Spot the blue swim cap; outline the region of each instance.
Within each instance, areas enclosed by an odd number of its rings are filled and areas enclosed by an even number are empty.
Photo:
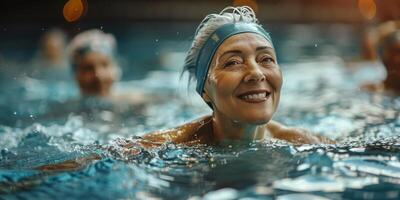
[[[195,75],[197,80],[197,84],[196,91],[202,96],[203,91],[209,68],[213,57],[216,51],[221,44],[228,38],[234,35],[242,33],[254,33],[258,34],[262,36],[272,45],[272,41],[269,33],[264,30],[260,25],[253,23],[243,23],[237,22],[239,23],[232,23],[226,24],[220,27],[212,33],[205,43],[201,49],[196,61],[196,68]]]

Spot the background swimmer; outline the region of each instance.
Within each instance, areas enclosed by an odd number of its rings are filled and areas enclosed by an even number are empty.
[[[379,60],[379,55],[378,49],[381,41],[390,34],[399,29],[400,27],[400,21],[392,20],[394,21],[387,21],[382,23],[375,27],[376,26],[366,28],[362,37],[361,43],[361,47],[362,59],[371,61],[378,60]]]
[[[63,80],[68,80],[71,78],[67,60],[66,55],[66,49],[67,37],[65,33],[60,29],[54,28],[44,33],[40,40],[40,45],[38,54],[34,58],[31,62],[31,67],[28,71],[28,76],[41,79],[58,81]]]
[[[386,71],[386,78],[383,82],[379,83],[371,84],[366,84],[360,87],[363,89],[374,92],[382,92],[391,95],[399,95],[400,93],[400,34],[400,30],[396,30],[389,34],[388,34],[380,40],[379,49],[379,54],[382,61],[385,67]]]
[[[119,80],[121,75],[121,71],[115,59],[116,53],[116,40],[114,36],[110,34],[107,34],[99,30],[89,30],[79,34],[73,38],[68,48],[70,53],[70,58],[74,76],[78,84],[82,97],[98,97],[105,98],[114,102],[127,102],[133,104],[141,104],[148,100],[146,96],[139,91],[130,91],[126,94],[117,94],[113,92],[112,87],[115,81]]]
[[[69,100],[65,102],[59,102],[49,106],[49,111],[37,117],[37,120],[45,120],[51,118],[64,118],[71,114],[77,114],[82,117],[85,122],[86,126],[96,129],[99,127],[99,123],[103,125],[107,124],[106,128],[101,128],[110,132],[116,132],[114,127],[118,128],[123,125],[119,122],[124,119],[139,117],[143,110],[145,103],[152,102],[159,99],[132,87],[127,91],[117,90],[113,87],[122,74],[116,58],[117,54],[116,48],[117,46],[115,37],[111,34],[99,30],[95,29],[85,31],[75,36],[71,41],[67,48],[71,66],[68,73],[72,73],[80,92],[80,98]]]
[[[71,64],[74,75],[79,87],[80,91],[83,96],[101,96],[106,97],[111,95],[111,89],[114,82],[119,79],[120,72],[119,68],[114,59],[116,45],[116,41],[113,35],[109,34],[106,34],[99,30],[89,30],[79,34],[75,37],[74,37],[69,46]]]

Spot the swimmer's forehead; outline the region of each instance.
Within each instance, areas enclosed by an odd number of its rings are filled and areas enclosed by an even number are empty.
[[[275,52],[272,44],[264,37],[258,34],[254,33],[243,33],[232,36],[224,41],[218,49],[216,53],[217,54],[221,56],[224,54],[229,53],[241,52],[243,50],[247,48],[251,48],[251,50],[259,51],[264,50],[268,51],[274,54],[275,54]]]

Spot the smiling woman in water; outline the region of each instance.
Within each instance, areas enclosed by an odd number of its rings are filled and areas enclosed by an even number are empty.
[[[205,144],[216,145],[233,141],[245,141],[262,140],[272,138],[286,141],[295,144],[302,144],[335,143],[324,137],[312,134],[303,129],[288,127],[272,120],[273,116],[277,109],[279,102],[282,83],[282,75],[271,38],[267,32],[258,24],[253,11],[248,7],[227,7],[219,14],[210,14],[202,21],[197,30],[190,50],[187,55],[184,70],[189,72],[190,76],[196,80],[196,90],[213,111],[211,116],[206,116],[170,130],[158,131],[145,135],[141,138],[133,140],[123,140],[115,142],[124,150],[123,154],[132,155],[140,153],[140,147],[148,148],[155,147],[167,142],[179,144]],[[43,170],[50,170],[65,169],[65,165],[61,164],[45,166],[37,168]],[[83,165],[78,164],[73,166],[75,168]],[[86,159],[83,161],[77,161],[81,163],[86,163]],[[64,162],[70,166],[71,162]]]
[[[153,144],[168,142],[178,143],[213,144],[233,140],[258,140],[272,138],[283,140],[293,143],[333,143],[329,139],[308,133],[306,130],[287,127],[272,120],[273,116],[277,109],[279,102],[282,83],[282,75],[270,35],[258,23],[252,8],[245,7],[227,7],[218,14],[210,14],[200,23],[189,51],[187,55],[184,68],[196,82],[196,90],[206,103],[212,108],[213,112],[211,116],[206,116],[194,121],[171,130],[160,131],[145,135],[140,143]]]

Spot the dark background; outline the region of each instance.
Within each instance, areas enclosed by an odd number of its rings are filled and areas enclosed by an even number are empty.
[[[130,22],[135,21],[196,21],[203,18],[205,14],[212,12],[216,12],[229,5],[249,5],[258,12],[257,15],[261,22],[263,20],[296,23],[308,23],[319,22],[330,23],[334,22],[351,23],[363,23],[364,19],[359,11],[358,4],[359,0],[257,0],[169,0],[87,0],[88,10],[83,20],[87,22],[104,21],[104,20],[111,21]],[[62,9],[67,0],[39,0],[35,1],[19,0],[1,2],[1,21],[2,25],[10,25],[18,23],[33,23],[37,24],[46,23],[68,26],[71,26],[63,20]],[[374,21],[383,21],[400,18],[400,1],[396,0],[375,0],[377,12]]]

